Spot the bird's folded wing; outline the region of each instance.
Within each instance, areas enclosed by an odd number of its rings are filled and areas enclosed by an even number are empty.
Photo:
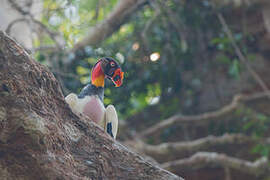
[[[114,138],[116,138],[117,133],[118,129],[118,118],[117,113],[114,106],[113,105],[109,105],[109,107],[108,105],[105,111],[105,128],[104,128],[106,132],[107,126],[110,122],[111,123],[112,129],[112,133]]]
[[[65,101],[69,104],[70,107],[74,112],[77,101],[77,95],[73,93],[69,94],[69,95],[65,97]]]

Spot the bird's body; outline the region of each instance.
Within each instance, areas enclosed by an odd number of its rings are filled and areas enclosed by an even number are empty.
[[[99,60],[92,70],[91,79],[91,83],[84,87],[78,96],[73,93],[69,94],[65,99],[70,106],[72,110],[78,113],[82,113],[87,116],[96,123],[102,127],[109,134],[113,137],[116,138],[118,126],[118,119],[116,111],[113,105],[109,105],[106,109],[103,103],[104,93],[104,80],[106,75],[109,76],[118,88],[122,84],[123,76],[122,72],[118,66],[115,61],[110,58],[104,58]],[[112,68],[108,68],[108,62],[112,66],[112,63],[115,63]],[[106,71],[108,71],[109,75]]]

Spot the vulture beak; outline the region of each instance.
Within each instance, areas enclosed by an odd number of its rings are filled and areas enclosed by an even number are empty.
[[[120,87],[122,84],[124,76],[124,72],[121,72],[123,71],[119,68],[115,70],[114,74],[111,78],[111,79],[115,85],[116,87]]]

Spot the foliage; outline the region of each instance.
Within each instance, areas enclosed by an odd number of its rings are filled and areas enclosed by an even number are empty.
[[[97,47],[86,47],[89,56],[77,59],[73,66],[67,69],[64,65],[63,55],[55,52],[49,55],[45,52],[40,51],[35,54],[38,60],[50,65],[51,70],[59,66],[58,70],[65,72],[65,74],[55,74],[62,82],[67,91],[79,92],[82,87],[89,82],[90,69],[100,56],[111,56],[120,62],[125,74],[124,85],[119,88],[114,88],[111,82],[107,81],[106,86],[104,104],[115,104],[123,120],[135,114],[145,111],[146,107],[153,106],[163,115],[154,118],[158,120],[167,118],[177,113],[190,114],[200,113],[200,95],[202,90],[209,88],[205,84],[215,70],[223,72],[225,77],[238,82],[241,78],[241,74],[244,68],[241,64],[230,41],[221,28],[215,15],[215,11],[210,5],[208,1],[200,1],[192,0],[186,1],[164,0],[157,0],[145,6],[131,17],[127,23],[120,27],[120,30],[104,41]],[[64,39],[66,49],[73,47],[78,41],[84,38],[90,28],[103,20],[112,10],[118,0],[107,1],[103,0],[44,0],[44,9],[42,21],[49,29],[55,32],[59,32]],[[250,133],[257,138],[265,136],[269,123],[268,116],[259,113],[255,117],[249,114],[238,124],[233,123],[216,125],[210,123],[209,132],[219,135],[228,132],[241,132]],[[233,35],[243,52],[249,59],[254,61],[254,53],[257,49],[252,46],[257,38],[237,30]],[[36,47],[56,44],[50,36],[43,34],[40,38],[35,40]],[[258,146],[253,150],[264,155],[269,155],[269,147]],[[164,131],[161,137],[165,139],[175,132],[175,128]],[[48,63],[56,53],[57,64]]]
[[[256,113],[255,117],[249,116],[245,118],[246,123],[245,124],[243,127],[243,130],[248,133],[251,133],[252,137],[253,138],[259,141],[258,142],[258,143],[252,150],[253,153],[258,153],[262,155],[263,156],[269,157],[270,155],[270,145],[267,143],[262,142],[261,138],[262,139],[267,136],[268,128],[270,125],[270,121],[269,117],[265,115],[260,113]]]

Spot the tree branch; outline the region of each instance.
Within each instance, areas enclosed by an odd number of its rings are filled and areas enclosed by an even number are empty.
[[[60,37],[59,33],[51,31],[48,27],[41,22],[33,18],[35,17],[31,16],[31,21],[35,23],[37,25],[48,34],[51,39],[55,42],[56,46],[55,45],[57,51],[58,50],[63,49],[64,45],[64,41],[65,42],[61,36]]]
[[[262,93],[258,93],[251,95],[238,95],[234,96],[232,102],[218,110],[212,112],[208,112],[198,115],[185,116],[181,115],[175,115],[171,117],[156,124],[140,133],[139,136],[148,136],[156,132],[178,123],[188,123],[196,121],[203,121],[212,119],[217,118],[224,115],[229,113],[235,110],[241,102],[246,102],[260,98],[267,97],[269,93],[270,92],[260,92]]]
[[[8,0],[8,1],[14,9],[18,11],[20,14],[24,15],[28,15],[30,13],[29,10],[32,5],[32,1],[30,4],[26,4],[28,5],[28,9],[25,9],[25,7],[22,7],[18,4],[19,3],[14,0]]]
[[[8,0],[8,1],[15,10],[23,16],[23,18],[16,19],[10,23],[6,29],[6,33],[7,31],[8,35],[11,29],[14,24],[22,21],[31,22],[32,22],[49,35],[50,38],[54,41],[55,41],[56,47],[55,45],[56,50],[59,50],[63,48],[65,40],[59,35],[59,33],[51,31],[48,27],[38,20],[34,18],[34,17],[29,11],[31,7],[33,2],[32,1],[28,1],[30,2],[28,5],[28,9],[23,8],[25,7],[20,6],[20,4],[14,0]],[[36,29],[35,30],[36,32],[40,32]]]
[[[199,152],[189,158],[174,161],[166,163],[165,163],[161,166],[166,169],[175,173],[180,171],[191,170],[191,169],[196,170],[207,167],[217,167],[234,169],[244,173],[256,176],[264,176],[265,174],[269,175],[270,171],[268,164],[268,161],[266,157],[264,157],[255,161],[256,162],[251,162],[244,160],[232,157],[222,154],[211,152]]]
[[[25,21],[29,21],[25,18],[18,18],[20,19],[16,19],[11,22],[10,22],[5,31],[9,36],[12,26],[15,25],[17,23]]]
[[[119,1],[113,10],[108,16],[108,17],[99,24],[92,28],[87,36],[81,41],[76,44],[72,50],[74,52],[78,50],[83,48],[88,45],[96,45],[103,41],[104,39],[108,37],[114,32],[119,29],[120,26],[126,22],[127,18],[128,18],[143,5],[148,1],[146,0],[119,0]]]
[[[269,92],[269,90],[267,86],[260,76],[253,70],[247,59],[243,54],[237,44],[233,36],[231,31],[228,26],[222,14],[221,13],[217,13],[217,16],[219,20],[222,25],[224,30],[232,44],[232,45],[234,48],[236,53],[239,58],[240,61],[246,66],[247,70],[251,75],[254,79],[261,87],[265,92]],[[268,98],[270,98],[270,93],[267,94]]]
[[[74,45],[73,49],[72,49],[68,52],[76,55],[73,59],[70,59],[66,62],[64,63],[70,64],[77,59],[76,54],[80,54],[80,58],[81,56],[85,56],[81,54],[88,54],[84,50],[86,46],[92,46],[97,45],[110,36],[116,31],[118,30],[120,26],[124,24],[127,20],[128,18],[149,1],[150,0],[119,0],[117,4],[112,11],[101,23],[96,25],[96,26],[91,28],[87,36],[76,44]]]
[[[139,140],[134,143],[129,143],[133,147],[141,152],[145,153],[145,154],[150,156],[160,163],[173,160],[175,159],[179,159],[187,157],[199,151],[207,151],[220,149],[223,154],[231,147],[237,147],[237,145],[242,146],[248,147],[250,145],[254,144],[254,142],[251,138],[241,134],[226,134],[220,137],[210,136],[192,141],[184,142],[180,142],[164,143],[157,145],[149,145]]]
[[[155,9],[155,13],[152,18],[148,20],[145,25],[144,28],[141,33],[141,37],[144,45],[144,48],[143,48],[146,53],[146,54],[150,53],[149,43],[147,37],[148,32],[152,26],[153,24],[160,15],[161,13],[160,8],[156,7],[156,5],[155,4],[150,2],[150,5]]]

